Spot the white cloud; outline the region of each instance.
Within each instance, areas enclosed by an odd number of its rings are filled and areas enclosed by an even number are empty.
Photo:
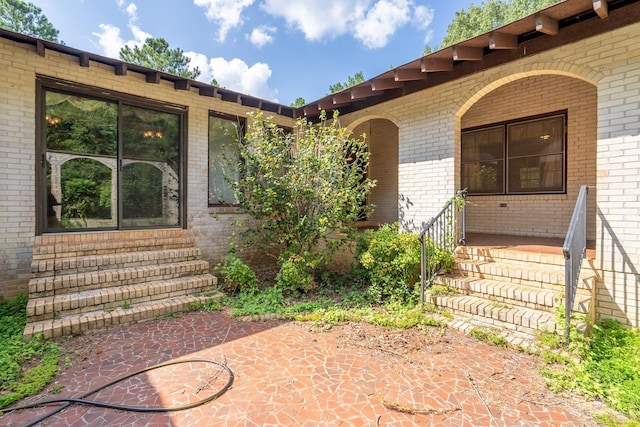
[[[371,0],[326,0],[322,2],[316,1],[267,0],[266,0],[262,8],[271,15],[284,18],[288,25],[304,33],[307,40],[318,41],[327,38],[331,39],[348,32],[349,26],[363,15]]]
[[[106,24],[99,24],[100,32],[95,32],[92,34],[98,38],[98,44],[101,48],[104,55],[113,58],[118,58],[121,47],[124,46],[125,42],[120,36],[120,28]]]
[[[243,22],[242,15],[243,10],[253,4],[255,0],[194,0],[194,5],[206,8],[206,17],[219,25],[218,36],[218,41],[223,42],[226,38],[227,34],[229,30],[240,25]]]
[[[320,2],[281,0],[265,0],[262,7],[268,13],[274,16],[283,18],[289,26],[303,32],[308,41],[320,41],[326,39],[331,39],[346,34],[350,34],[369,49],[384,47],[397,30],[412,21],[417,28],[426,29],[433,19],[433,10],[421,5],[417,5],[415,0],[327,0]]]
[[[220,57],[208,60],[205,55],[192,52],[184,52],[191,60],[190,65],[199,67],[202,72],[198,79],[209,84],[214,77],[220,85],[226,88],[242,93],[277,102],[277,91],[269,86],[268,81],[273,73],[268,64],[259,62],[250,66],[240,59],[236,58],[228,61]]]
[[[251,33],[246,35],[246,38],[254,45],[259,48],[260,48],[269,43],[273,42],[273,36],[272,34],[276,32],[278,28],[272,27],[262,26],[257,28],[253,29]]]
[[[362,42],[364,46],[371,49],[384,47],[388,43],[389,39],[397,30],[408,22],[410,18],[411,8],[408,0],[380,0],[366,13],[365,17],[355,24],[354,37]]]
[[[98,44],[102,49],[105,56],[114,58],[118,58],[121,48],[126,45],[131,47],[136,46],[141,46],[147,38],[152,38],[151,34],[144,31],[137,25],[135,24],[138,20],[137,11],[137,6],[133,3],[126,4],[124,0],[117,0],[118,7],[126,12],[129,18],[128,25],[127,25],[134,38],[126,41],[121,37],[121,29],[115,26],[108,24],[99,24],[100,32],[95,32],[92,34],[98,38]]]
[[[414,8],[413,17],[413,22],[416,27],[421,30],[427,29],[433,21],[434,15],[434,10],[430,8],[423,6],[418,6]]]

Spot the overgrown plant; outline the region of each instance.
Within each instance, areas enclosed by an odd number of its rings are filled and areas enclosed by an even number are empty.
[[[243,234],[248,243],[259,243],[267,254],[275,254],[281,268],[280,281],[290,290],[307,290],[314,286],[312,278],[315,269],[327,263],[333,253],[347,241],[345,235],[328,235],[335,231],[343,231],[358,218],[363,209],[370,210],[365,204],[368,193],[375,183],[365,176],[370,156],[363,138],[353,138],[350,132],[339,125],[337,112],[330,121],[323,112],[317,125],[302,118],[297,121],[293,132],[288,133],[260,113],[253,115],[250,128],[239,147],[241,161],[237,166],[241,179],[232,184],[240,205],[254,220]]]
[[[372,301],[380,303],[389,299],[396,299],[407,302],[417,298],[416,285],[420,277],[420,244],[417,234],[406,232],[399,233],[399,223],[384,225],[378,230],[366,230],[360,238],[356,247],[356,259],[364,270],[364,274],[370,283],[369,292]],[[452,255],[445,251],[434,248],[435,255],[433,260],[440,269],[449,270],[455,265]]]
[[[22,335],[26,322],[26,306],[28,299],[25,294],[10,301],[0,300],[0,409],[24,397],[34,394],[44,387],[58,371],[58,363],[61,353],[60,347],[55,343],[44,339],[41,335],[37,335],[29,341],[25,342]]]
[[[224,279],[224,289],[232,293],[237,291],[244,292],[255,292],[258,288],[258,280],[254,271],[243,261],[233,253],[229,253],[224,261],[216,266],[216,270],[220,272]]]
[[[554,357],[543,354],[545,360],[549,365],[541,372],[548,378],[549,386],[555,391],[567,390],[577,392],[587,397],[601,399],[610,407],[629,416],[632,422],[640,423],[640,330],[625,328],[619,322],[609,319],[603,319],[594,325],[591,336],[587,339],[576,336],[571,338],[573,345],[568,357],[559,354]],[[563,343],[562,339],[559,335],[555,341],[545,339],[544,342],[557,354]]]

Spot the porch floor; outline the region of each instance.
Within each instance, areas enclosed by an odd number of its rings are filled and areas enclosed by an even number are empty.
[[[466,246],[482,247],[489,248],[500,248],[518,251],[562,255],[563,238],[551,238],[524,236],[510,235],[475,233],[466,233]],[[589,240],[587,243],[587,259],[595,259],[595,241]]]

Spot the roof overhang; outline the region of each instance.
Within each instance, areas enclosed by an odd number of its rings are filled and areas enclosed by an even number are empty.
[[[321,111],[338,109],[342,115],[349,113],[433,87],[504,64],[562,46],[592,36],[608,32],[640,21],[640,0],[566,0],[562,2],[499,28],[419,58],[350,88],[324,97],[296,110],[294,116],[305,116],[312,120],[318,117]]]

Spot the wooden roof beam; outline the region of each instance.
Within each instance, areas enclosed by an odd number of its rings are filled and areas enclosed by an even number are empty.
[[[36,51],[39,56],[44,57],[45,57],[45,54],[46,48],[43,41],[41,40],[37,40],[36,43]]]
[[[352,100],[356,100],[361,98],[365,98],[371,96],[379,94],[374,92],[371,87],[371,85],[367,85],[365,86],[358,86],[352,87],[350,92],[351,94],[351,98]]]
[[[350,91],[345,91],[338,93],[334,94],[331,98],[334,105],[339,105],[348,103],[352,100]]]
[[[147,72],[146,75],[146,82],[149,83],[159,84],[160,82],[161,77],[161,73],[157,71],[152,71],[154,72]]]
[[[174,82],[174,88],[177,90],[190,90],[191,86],[191,82],[187,79],[182,79]]]
[[[212,97],[216,97],[217,93],[217,88],[212,86],[203,86],[199,88],[199,95],[201,96]]]
[[[422,70],[418,68],[399,68],[394,71],[394,80],[398,82],[420,80],[427,78],[427,74],[422,72]]]
[[[117,63],[115,66],[115,74],[119,76],[126,76],[127,74],[127,65],[128,64],[120,62],[122,63]]]
[[[517,48],[518,44],[518,36],[513,34],[509,34],[497,32],[491,32],[489,35],[489,49],[505,49],[512,50]]]
[[[373,91],[380,91],[388,89],[393,89],[398,88],[403,86],[403,83],[392,78],[379,78],[377,79],[373,79],[371,83],[371,87]]]
[[[425,57],[421,59],[421,71],[424,73],[428,72],[453,71],[453,60],[446,58],[429,58]]]
[[[607,18],[609,14],[608,11],[608,5],[607,0],[593,0],[593,8],[597,15],[602,19]]]
[[[317,105],[318,106],[318,110],[330,110],[335,108],[336,104],[334,103],[332,98],[325,98],[321,100],[320,100]]]
[[[79,58],[79,65],[82,67],[88,67],[90,66],[89,62],[90,62],[88,53],[82,53]]]
[[[483,59],[483,49],[481,48],[465,46],[453,46],[453,60],[458,61],[478,61]]]
[[[543,14],[537,14],[535,19],[536,25],[536,31],[549,35],[557,35],[559,31],[559,25],[557,20],[553,18]]]
[[[303,114],[306,116],[311,116],[315,114],[317,114],[320,109],[318,104],[309,104],[303,108]]]

